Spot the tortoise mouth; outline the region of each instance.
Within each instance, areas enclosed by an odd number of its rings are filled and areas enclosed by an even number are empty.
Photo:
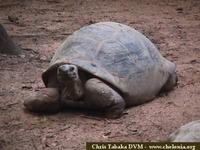
[[[59,79],[64,80],[71,80],[79,78],[78,77],[75,73],[71,74],[65,73],[58,73],[57,75]]]

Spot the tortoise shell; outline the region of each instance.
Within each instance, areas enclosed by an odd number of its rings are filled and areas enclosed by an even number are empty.
[[[43,73],[42,77],[45,85],[47,85],[49,77],[55,74],[56,68],[62,64],[68,63],[76,65],[79,68],[109,83],[116,88],[121,91],[123,97],[128,105],[137,105],[153,99],[158,93],[166,82],[171,73],[175,72],[176,66],[174,64],[163,57],[153,43],[142,34],[129,26],[113,22],[101,22],[83,27],[68,37],[56,52],[51,61],[48,69]]]

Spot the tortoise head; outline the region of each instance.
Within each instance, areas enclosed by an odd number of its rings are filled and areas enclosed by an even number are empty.
[[[77,66],[70,64],[66,64],[59,66],[57,70],[57,77],[59,82],[63,83],[69,81],[73,81],[79,79],[78,70]]]

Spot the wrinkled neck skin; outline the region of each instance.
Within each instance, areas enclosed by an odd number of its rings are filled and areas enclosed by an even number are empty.
[[[83,90],[83,86],[82,81],[78,78],[75,79],[71,81],[66,81],[61,88],[61,101],[65,101],[70,100],[77,101],[81,99],[83,95],[84,91]]]

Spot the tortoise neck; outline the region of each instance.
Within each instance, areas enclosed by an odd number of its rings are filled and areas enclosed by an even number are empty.
[[[83,86],[82,81],[78,78],[79,79],[74,79],[76,80],[66,82],[63,88],[60,89],[62,89],[61,93],[61,97],[64,101],[67,100],[78,100],[82,97],[84,92],[83,90]]]

